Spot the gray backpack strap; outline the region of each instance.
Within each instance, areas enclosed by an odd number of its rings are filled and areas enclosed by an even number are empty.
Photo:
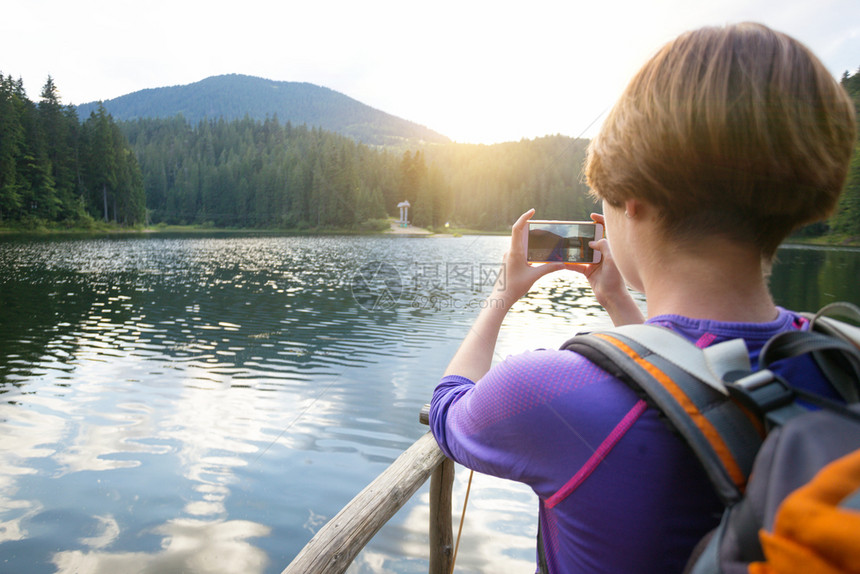
[[[820,320],[824,320],[825,323],[829,322],[827,319],[833,316],[837,316],[846,318],[856,323],[860,323],[860,307],[852,303],[843,301],[837,301],[824,306],[810,319],[814,329],[816,323]],[[837,321],[851,328],[848,332],[852,332],[860,334],[860,328]]]
[[[790,418],[807,411],[795,402],[795,397],[820,407],[839,412],[849,418],[858,418],[857,413],[840,404],[792,385],[768,369],[772,363],[806,354],[825,353],[833,360],[832,365],[842,380],[849,380],[854,391],[860,376],[860,351],[848,341],[816,332],[804,331],[788,331],[774,335],[763,348],[759,356],[759,363],[762,369],[727,385],[731,394],[755,411],[771,426],[784,425]],[[851,405],[857,400],[845,400]],[[828,377],[832,374],[825,372]]]
[[[733,339],[701,349],[673,331],[653,325],[637,324],[618,327],[612,331],[634,340],[649,351],[660,355],[677,367],[723,394],[728,394],[724,380],[728,374],[736,372],[749,373],[751,369],[748,351],[743,339]]]
[[[860,307],[848,302],[834,302],[823,307],[815,315],[803,314],[810,322],[810,331],[822,333],[843,340],[860,350],[860,327],[832,318],[836,316],[846,318],[860,324]],[[858,377],[847,374],[838,355],[820,350],[812,350],[812,356],[819,367],[843,399],[848,403],[860,402],[860,391],[858,391]]]
[[[659,409],[695,452],[721,499],[728,505],[740,499],[755,457],[763,438],[762,429],[757,418],[742,408],[730,398],[717,372],[749,363],[745,345],[726,347],[707,356],[697,347],[676,333],[660,327],[645,325],[631,325],[612,330],[573,338],[562,347],[578,352],[605,370],[645,393],[650,403]]]

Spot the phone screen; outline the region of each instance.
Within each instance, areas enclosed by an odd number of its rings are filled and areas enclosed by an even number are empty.
[[[550,262],[591,263],[599,261],[599,251],[595,258],[595,251],[587,244],[602,237],[602,226],[592,222],[538,221],[529,221],[527,260],[533,262]]]

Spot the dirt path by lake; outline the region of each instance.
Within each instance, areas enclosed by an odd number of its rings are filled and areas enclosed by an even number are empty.
[[[433,232],[424,228],[414,226],[409,224],[404,228],[401,223],[393,220],[390,224],[390,229],[384,233],[404,235],[434,235]]]

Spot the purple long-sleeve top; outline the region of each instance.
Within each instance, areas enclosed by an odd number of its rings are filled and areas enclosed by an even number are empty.
[[[525,483],[537,494],[540,504],[539,520],[549,572],[666,573],[681,572],[693,547],[704,534],[717,525],[723,507],[691,450],[628,386],[573,351],[536,350],[505,358],[477,382],[456,375],[444,376],[434,393],[430,413],[430,427],[446,456],[476,471]],[[701,347],[732,338],[745,338],[755,366],[760,349],[771,336],[784,330],[805,328],[806,320],[780,308],[777,320],[762,324],[716,322],[675,316],[659,316],[648,321],[673,329]],[[774,370],[812,391],[837,398],[810,358],[806,357],[773,365]]]

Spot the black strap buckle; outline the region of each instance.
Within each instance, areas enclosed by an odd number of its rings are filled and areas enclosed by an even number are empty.
[[[767,369],[763,369],[754,373],[749,374],[737,381],[725,383],[730,395],[763,419],[769,413],[787,406],[795,401],[796,393],[788,383],[780,376]]]

